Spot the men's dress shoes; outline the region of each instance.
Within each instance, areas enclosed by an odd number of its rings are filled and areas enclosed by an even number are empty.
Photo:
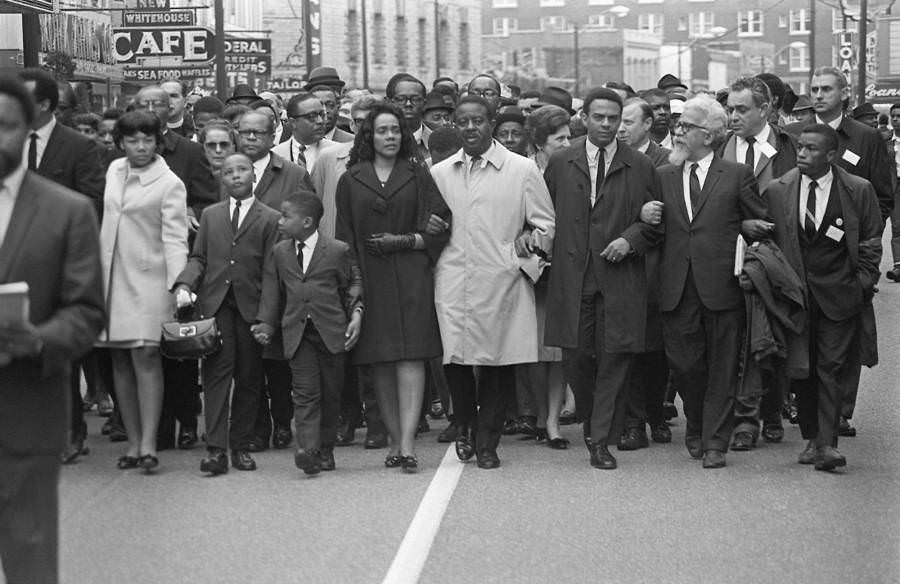
[[[764,426],[762,432],[762,436],[765,442],[772,443],[781,443],[784,437],[784,429],[781,425],[769,424]]]
[[[422,416],[419,421],[416,431],[417,434],[430,432],[431,428],[425,416]]]
[[[282,427],[280,426],[275,428],[272,441],[274,449],[283,449],[289,447],[291,444],[293,437],[290,427]]]
[[[726,466],[725,453],[717,450],[708,450],[704,453],[702,465],[704,469],[709,469],[722,468]]]
[[[885,272],[885,277],[889,280],[895,282],[900,282],[900,266],[895,266],[894,268]]]
[[[258,437],[260,436],[254,436],[250,441],[247,448],[248,452],[256,453],[265,451],[268,447],[268,438]]]
[[[617,468],[617,462],[614,456],[610,453],[606,444],[601,443],[594,445],[591,460],[591,466],[598,469],[611,470]]]
[[[520,433],[520,430],[518,421],[513,419],[509,419],[504,422],[502,430],[502,435],[514,435]]]
[[[209,473],[213,475],[225,474],[228,470],[228,458],[224,450],[218,449],[211,449],[208,454],[208,456],[201,461],[200,468],[201,472]]]
[[[436,401],[432,402],[429,414],[430,417],[435,420],[442,419],[445,414],[443,407],[439,399]]]
[[[589,436],[585,436],[583,437],[584,443],[589,452],[593,457],[593,445],[592,438]]]
[[[846,459],[837,449],[830,446],[825,446],[817,449],[815,459],[814,466],[815,470],[830,471],[838,467],[846,466]]]
[[[387,436],[383,434],[373,432],[371,433],[367,433],[364,445],[365,449],[377,449],[386,448],[388,444]]]
[[[814,440],[809,440],[805,448],[798,457],[798,463],[807,465],[814,464],[816,455],[816,445]]]
[[[731,449],[735,451],[748,451],[754,449],[756,445],[756,440],[751,432],[743,431],[735,433],[731,446]]]
[[[485,449],[477,456],[477,464],[480,469],[497,469],[500,465],[500,460],[496,452],[489,449]]]
[[[838,431],[838,435],[842,437],[855,437],[857,433],[856,429],[852,426],[850,424],[849,420],[845,417],[841,415]]]
[[[522,434],[528,437],[536,437],[538,434],[537,422],[536,417],[530,416],[521,416],[516,422],[518,429],[518,433]]]
[[[663,402],[663,414],[666,421],[678,417],[678,412],[676,406],[671,402]]]
[[[700,436],[685,436],[685,444],[688,451],[691,457],[695,459],[699,459],[703,458],[702,443]]]
[[[455,423],[451,423],[440,433],[437,439],[438,443],[451,443],[456,441],[459,436],[459,427]]]
[[[651,439],[657,443],[670,443],[672,440],[672,432],[668,425],[664,422],[663,422],[651,428]]]
[[[177,445],[179,449],[187,450],[192,448],[198,442],[198,438],[196,429],[182,429],[182,430],[177,439]]]
[[[355,428],[349,425],[343,425],[338,430],[336,440],[336,446],[342,447],[352,445],[355,441]]]
[[[245,471],[255,471],[257,467],[256,463],[247,450],[239,450],[237,451],[233,451],[231,457],[231,462],[233,467],[238,470]]]
[[[320,453],[320,467],[322,471],[334,471],[336,467],[334,458],[333,451],[329,450],[322,450]]]
[[[80,456],[89,454],[90,449],[84,446],[84,440],[80,438],[66,445],[66,446],[61,455],[61,464],[72,464]]]
[[[635,427],[626,429],[621,436],[617,445],[618,450],[623,451],[631,451],[649,447],[649,442],[645,427]]]
[[[471,459],[474,454],[475,456],[475,440],[468,432],[460,431],[455,444],[455,450],[459,460],[465,462]]]
[[[321,469],[321,453],[316,450],[305,450],[301,448],[295,452],[294,460],[295,465],[307,475],[314,475],[319,473]]]

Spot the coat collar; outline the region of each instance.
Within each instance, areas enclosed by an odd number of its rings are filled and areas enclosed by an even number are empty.
[[[121,158],[122,163],[115,168],[121,179],[124,183],[124,181],[130,172],[136,176],[142,186],[146,186],[158,180],[170,170],[168,165],[162,155],[157,154],[153,162],[144,168],[137,171],[131,171],[128,164],[127,159]]]
[[[254,191],[254,196],[260,198],[267,190],[271,185],[275,178],[275,174],[280,174],[284,166],[285,162],[283,158],[274,152],[270,151],[270,159]]]
[[[492,145],[485,153],[481,155],[485,161],[493,166],[498,170],[501,170],[504,163],[513,154],[496,140],[493,140]],[[466,161],[466,155],[463,149],[461,149],[451,157],[454,165],[461,165],[464,169]]]
[[[348,171],[353,178],[374,192],[379,196],[384,198],[389,199],[400,190],[411,180],[415,179],[415,175],[407,161],[398,159],[394,166],[388,179],[383,187],[375,171],[373,163],[368,161],[356,164]]]

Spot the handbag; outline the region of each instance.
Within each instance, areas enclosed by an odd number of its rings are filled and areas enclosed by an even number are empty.
[[[189,360],[200,359],[217,352],[221,349],[223,343],[221,335],[214,318],[204,318],[193,320],[183,320],[179,319],[162,323],[162,329],[160,347],[161,354],[168,358],[178,360]]]

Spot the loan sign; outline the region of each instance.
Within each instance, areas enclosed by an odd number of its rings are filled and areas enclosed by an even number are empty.
[[[165,64],[197,64],[211,60],[214,56],[214,34],[211,30],[200,27],[185,28],[149,29],[125,28],[115,29],[113,35],[115,56],[119,64],[148,64],[152,63]]]

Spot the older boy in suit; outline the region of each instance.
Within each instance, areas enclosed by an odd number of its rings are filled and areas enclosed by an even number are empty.
[[[215,475],[227,472],[228,462],[225,452],[229,443],[232,449],[232,463],[238,470],[255,470],[256,466],[248,451],[262,386],[263,372],[261,347],[254,341],[251,331],[258,310],[264,263],[278,237],[279,213],[255,200],[252,193],[254,171],[251,160],[245,154],[233,154],[223,162],[222,179],[229,199],[210,206],[202,216],[198,233],[188,264],[177,280],[179,305],[189,304],[192,291],[198,292],[201,312],[208,316],[214,315],[223,340],[223,349],[203,360],[203,375],[206,398],[205,412],[209,455],[201,462],[201,470]],[[235,381],[231,402],[231,424],[229,437],[229,395],[233,377]]]
[[[309,475],[315,475],[321,470],[333,470],[335,466],[333,453],[336,437],[344,370],[345,353],[354,347],[358,339],[363,309],[361,272],[348,245],[318,232],[318,226],[324,212],[321,200],[313,193],[308,191],[289,196],[281,205],[280,231],[290,239],[276,244],[266,263],[262,298],[254,334],[260,343],[268,344],[277,326],[281,326],[285,356],[290,361],[298,449],[295,454],[295,465]]]

